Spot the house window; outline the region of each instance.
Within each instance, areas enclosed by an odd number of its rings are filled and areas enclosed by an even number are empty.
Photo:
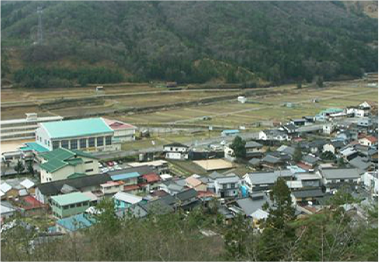
[[[63,206],[63,209],[66,209],[64,210],[68,209],[68,206]]]
[[[111,136],[107,136],[106,139],[105,143],[107,144],[105,145],[111,145],[112,143],[111,139],[112,141],[112,137]]]
[[[59,141],[53,141],[53,149],[57,149],[59,146]]]
[[[80,139],[80,148],[86,148],[87,146],[87,139],[83,138],[85,139]]]
[[[78,147],[78,140],[76,139],[74,139],[70,141],[71,149],[77,149]]]
[[[353,183],[355,181],[352,179],[350,179],[349,182]]]
[[[75,204],[71,204],[70,207],[71,208],[75,208]]]
[[[227,189],[227,184],[225,184],[221,187],[224,189]]]
[[[77,202],[76,207],[81,207],[82,205],[82,203],[78,203]]]
[[[97,146],[103,146],[104,144],[104,137],[97,137]]]
[[[89,147],[94,147],[95,145],[95,138],[92,137],[88,139]]]
[[[89,169],[85,170],[86,174],[88,172],[93,172],[93,169]]]
[[[231,188],[235,188],[235,184],[232,183],[231,186]]]
[[[61,146],[64,148],[68,149],[68,140],[62,140],[61,142]]]
[[[92,164],[94,162],[92,161],[85,161],[85,164]]]
[[[50,141],[48,141],[48,145],[50,148]]]

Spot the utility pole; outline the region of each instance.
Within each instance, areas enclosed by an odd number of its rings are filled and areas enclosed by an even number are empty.
[[[38,38],[37,43],[41,45],[43,41],[43,36],[42,19],[42,7],[38,7],[37,9],[38,19]]]

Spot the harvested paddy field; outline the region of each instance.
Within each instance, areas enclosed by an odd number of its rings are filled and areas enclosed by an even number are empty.
[[[378,88],[368,86],[363,80],[357,81],[333,82],[322,88],[306,87],[299,89],[292,85],[268,88],[225,90],[214,89],[178,90],[170,91],[164,87],[155,87],[148,84],[132,84],[104,86],[104,91],[96,94],[95,87],[58,89],[39,90],[25,89],[3,90],[2,95],[2,119],[22,118],[26,113],[33,112],[46,115],[59,115],[69,118],[79,118],[97,116],[107,116],[131,123],[138,126],[168,126],[196,126],[203,127],[212,126],[222,128],[237,128],[241,126],[251,129],[264,120],[282,121],[307,115],[314,115],[327,108],[353,106],[365,101],[377,103]],[[238,103],[236,97],[244,93],[248,99],[245,104]],[[316,99],[317,103],[311,102]]]
[[[337,107],[344,108],[348,106],[355,106],[364,101],[368,101],[377,104],[378,100],[377,96],[378,92],[377,88],[369,87],[363,82],[351,81],[353,82],[334,83],[328,87],[320,88],[287,89],[282,92],[260,96],[254,96],[248,97],[248,102],[244,104],[239,103],[236,99],[222,101],[208,105],[203,105],[191,106],[169,110],[155,112],[128,116],[119,116],[120,120],[132,122],[137,125],[155,124],[184,125],[213,126],[223,128],[237,128],[242,125],[248,128],[253,128],[259,122],[264,120],[283,121],[307,115],[315,115],[321,111],[330,107]],[[287,103],[291,103],[291,105],[284,105]],[[312,102],[316,99],[318,102]]]

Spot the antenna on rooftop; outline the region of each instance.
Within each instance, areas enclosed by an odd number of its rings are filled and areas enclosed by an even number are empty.
[[[42,44],[43,40],[43,35],[42,20],[42,16],[43,10],[42,12],[42,7],[38,7],[37,9],[38,19],[38,41],[37,39],[38,44]]]

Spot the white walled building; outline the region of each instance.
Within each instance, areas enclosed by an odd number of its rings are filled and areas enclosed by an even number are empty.
[[[36,142],[50,151],[61,147],[74,150],[79,149],[83,151],[99,151],[120,150],[121,148],[119,141],[114,140],[114,132],[106,123],[102,118],[87,118],[89,119],[84,119],[61,121],[57,122],[41,123],[36,132]]]
[[[362,175],[361,179],[367,190],[369,190],[374,196],[378,196],[378,172],[376,171],[374,172],[366,172]]]
[[[185,145],[178,143],[174,143],[170,144],[164,145],[163,152],[164,150],[166,159],[181,160],[182,160],[188,159],[188,151],[189,147]]]
[[[111,120],[103,118],[106,123],[114,132],[114,137],[113,135],[114,140],[121,141],[119,142],[134,141],[135,139],[135,133],[137,129],[138,128],[134,126],[120,121],[115,120]]]
[[[38,117],[36,113],[27,113],[25,119],[20,119],[4,120],[0,122],[1,127],[0,138],[1,141],[21,140],[26,139],[32,139],[35,137],[35,133],[39,123],[43,123],[55,121],[60,121],[64,118],[60,116]]]
[[[59,148],[49,152],[43,153],[39,155],[41,161],[40,168],[41,183],[61,180],[89,175],[94,175],[99,173],[98,160],[90,154],[77,150],[70,150],[63,148]]]

